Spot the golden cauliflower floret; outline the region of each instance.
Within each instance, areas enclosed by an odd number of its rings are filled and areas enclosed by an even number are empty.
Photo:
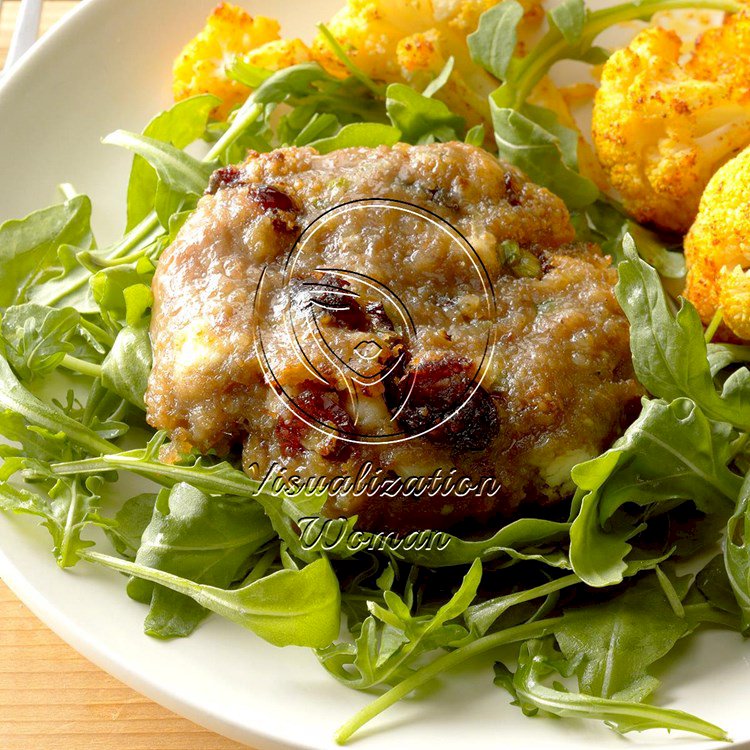
[[[750,278],[744,269],[750,268],[750,147],[717,171],[705,189],[696,219],[685,239],[685,252],[688,269],[685,296],[696,306],[705,324],[710,321],[720,306],[723,310],[723,323],[718,333],[719,338],[750,339]]]
[[[728,15],[722,26],[707,29],[697,40],[694,53],[686,65],[686,70],[698,79],[711,79],[721,75],[732,75],[738,80],[750,81],[750,23],[746,14]]]
[[[275,71],[310,61],[311,57],[309,48],[299,38],[271,41],[243,55],[242,59],[255,66]]]
[[[719,285],[719,303],[722,308],[725,324],[732,332],[737,337],[744,340],[750,340],[750,272],[743,270],[739,265],[730,270],[726,269],[720,272]]]
[[[449,81],[437,96],[473,124],[488,116],[487,94],[497,86],[497,81],[470,60],[466,37],[477,28],[481,14],[502,0],[418,0],[348,0],[347,4],[332,17],[327,27],[352,61],[374,79],[387,82],[408,82],[418,88],[424,86],[437,75],[451,56],[455,59],[454,71]],[[325,37],[321,33],[312,43],[312,56],[331,73],[344,76],[347,69],[336,56]],[[519,28],[519,48],[544,15],[539,0],[521,0],[527,13]]]
[[[598,155],[613,187],[619,191],[628,210],[640,221],[653,223],[665,229],[685,233],[695,217],[703,190],[713,174],[725,162],[750,143],[750,62],[745,61],[733,66],[728,63],[732,56],[741,59],[750,57],[750,17],[743,15],[731,18],[720,28],[714,29],[699,42],[687,63],[681,64],[681,38],[672,31],[653,26],[639,34],[628,47],[614,53],[604,67],[601,85],[595,100],[592,129]]]
[[[186,45],[175,61],[173,69],[173,82],[174,98],[178,101],[197,94],[212,93],[223,100],[214,114],[223,120],[236,105],[243,103],[249,93],[247,87],[229,78],[225,69],[238,56],[255,65],[277,70],[310,59],[307,47],[299,39],[281,40],[279,36],[279,25],[277,21],[263,16],[252,16],[239,7],[226,3],[221,3],[214,9],[202,31]]]

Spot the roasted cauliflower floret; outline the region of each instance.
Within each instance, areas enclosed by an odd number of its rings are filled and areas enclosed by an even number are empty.
[[[704,322],[708,324],[720,306],[723,312],[723,323],[717,334],[719,338],[750,339],[750,277],[746,271],[750,266],[750,147],[719,169],[710,181],[702,197],[697,217],[685,240],[685,251],[688,268],[686,296],[697,308]]]
[[[243,60],[255,66],[275,71],[310,61],[311,57],[309,48],[298,38],[274,40],[258,47],[241,56]],[[241,102],[248,92],[245,88]]]
[[[408,82],[418,88],[423,87],[441,71],[447,59],[453,56],[455,63],[454,71],[449,81],[437,95],[471,125],[489,117],[487,95],[498,85],[495,79],[470,60],[466,37],[477,28],[482,13],[497,4],[499,0],[449,0],[443,3],[436,0],[415,0],[406,4],[395,0],[348,0],[347,4],[332,17],[327,27],[352,61],[374,79],[389,82]],[[347,69],[335,54],[324,35],[320,34],[312,43],[312,54],[330,73],[344,76]],[[539,0],[521,0],[527,13],[519,28],[519,49],[543,18],[543,12]]]
[[[676,33],[657,27],[648,28],[637,36],[627,48],[615,52],[604,67],[601,86],[596,96],[593,117],[593,136],[599,157],[612,185],[621,195],[628,210],[640,221],[653,223],[665,229],[682,233],[687,231],[695,217],[703,190],[717,169],[750,143],[750,16],[729,16],[724,25],[706,33],[696,45],[689,60],[681,64],[681,39]]]
[[[210,93],[222,98],[222,103],[216,110],[214,114],[221,119],[225,118],[233,108],[245,100],[249,91],[246,86],[229,78],[225,69],[238,56],[252,64],[274,70],[310,60],[308,48],[298,39],[280,40],[278,21],[261,16],[251,16],[243,9],[227,3],[220,3],[211,14],[203,30],[186,45],[175,61],[173,69],[174,98],[178,101],[197,94]]]

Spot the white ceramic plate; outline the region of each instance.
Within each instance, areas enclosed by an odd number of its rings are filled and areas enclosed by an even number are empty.
[[[150,639],[141,632],[145,609],[125,596],[123,578],[81,564],[70,573],[56,569],[45,533],[23,519],[0,518],[0,575],[22,600],[57,633],[88,658],[147,696],[211,729],[262,748],[334,748],[331,736],[337,726],[371,699],[351,691],[327,677],[311,653],[300,649],[275,649],[249,633],[214,616],[190,638],[167,643]],[[214,0],[89,0],[31,52],[15,72],[0,84],[0,220],[20,216],[56,200],[55,185],[67,180],[94,199],[96,231],[101,239],[113,239],[123,222],[125,184],[130,160],[124,152],[100,145],[99,138],[117,128],[140,130],[152,115],[169,104],[171,62],[185,40],[197,32]],[[418,700],[409,700],[388,711],[358,736],[356,748],[408,747],[412,750],[501,747],[534,750],[577,748],[592,742],[598,748],[622,748],[631,742],[641,747],[713,748],[725,745],[653,731],[623,739],[597,723],[527,719],[510,703],[506,693],[492,686],[489,663],[468,665]],[[665,673],[659,703],[695,712],[725,728],[737,741],[750,739],[750,712],[746,711],[750,646],[735,634],[714,632],[701,635],[683,648]],[[309,37],[315,22],[329,17],[338,0],[290,0],[273,4],[246,1],[247,8],[280,18],[285,33]]]

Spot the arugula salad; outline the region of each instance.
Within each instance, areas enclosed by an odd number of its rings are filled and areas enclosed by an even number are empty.
[[[432,680],[482,653],[494,667],[494,681],[526,715],[599,719],[620,733],[665,727],[726,741],[723,728],[677,709],[659,707],[654,665],[699,628],[725,628],[744,636],[750,627],[750,390],[750,347],[738,342],[718,343],[721,309],[707,327],[693,304],[673,294],[686,270],[680,241],[641,224],[579,166],[579,132],[531,95],[555,63],[567,59],[600,66],[611,52],[595,45],[600,34],[613,25],[681,7],[740,12],[737,0],[643,0],[591,12],[581,0],[565,0],[547,13],[547,30],[522,56],[516,43],[525,8],[513,0],[486,9],[467,42],[473,66],[494,87],[480,97],[474,125],[437,96],[457,72],[452,56],[425,86],[378,80],[361,68],[325,25],[320,32],[345,74],[334,74],[315,61],[274,69],[237,57],[227,65],[227,80],[244,87],[244,101],[216,118],[221,99],[211,92],[188,96],[154,117],[141,134],[115,131],[102,142],[134,153],[126,197],[127,229],[118,243],[101,247],[91,230],[92,201],[69,184],[60,185],[60,202],[0,226],[0,435],[0,509],[37,518],[50,533],[53,555],[61,569],[93,564],[127,576],[126,594],[144,605],[146,635],[164,639],[189,636],[210,612],[228,619],[274,645],[313,648],[323,668],[338,682],[373,695],[373,703],[343,723],[335,738],[343,744],[367,722]],[[637,378],[647,392],[639,415],[609,450],[572,468],[575,490],[563,511],[542,517],[520,517],[474,536],[448,535],[443,549],[398,546],[386,540],[373,549],[352,549],[346,540],[357,519],[325,519],[321,493],[278,493],[261,486],[230,459],[210,454],[163,460],[168,437],[146,423],[144,394],[151,367],[151,281],[160,256],[192,212],[216,169],[242,161],[249,148],[263,153],[283,145],[311,145],[323,154],[345,147],[453,141],[483,146],[562,198],[570,210],[580,239],[598,243],[619,269],[616,296],[630,323],[632,357]],[[131,497],[125,488],[131,474],[143,479],[144,492]]]

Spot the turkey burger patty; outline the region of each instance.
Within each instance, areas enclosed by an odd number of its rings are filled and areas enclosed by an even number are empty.
[[[344,149],[323,156],[310,148],[288,148],[249,156],[244,165],[219,169],[198,206],[160,260],[153,284],[154,308],[151,332],[154,362],[146,398],[150,424],[171,433],[175,453],[193,450],[223,454],[241,445],[245,470],[259,478],[274,469],[317,479],[438,477],[448,480],[435,492],[388,492],[375,482],[365,492],[331,484],[326,511],[331,516],[358,514],[361,527],[389,529],[447,528],[465,519],[480,521],[512,513],[523,503],[550,503],[570,493],[570,467],[599,453],[622,431],[641,393],[631,366],[628,324],[613,294],[616,272],[595,245],[576,243],[568,212],[560,200],[481,149],[459,143]]]

